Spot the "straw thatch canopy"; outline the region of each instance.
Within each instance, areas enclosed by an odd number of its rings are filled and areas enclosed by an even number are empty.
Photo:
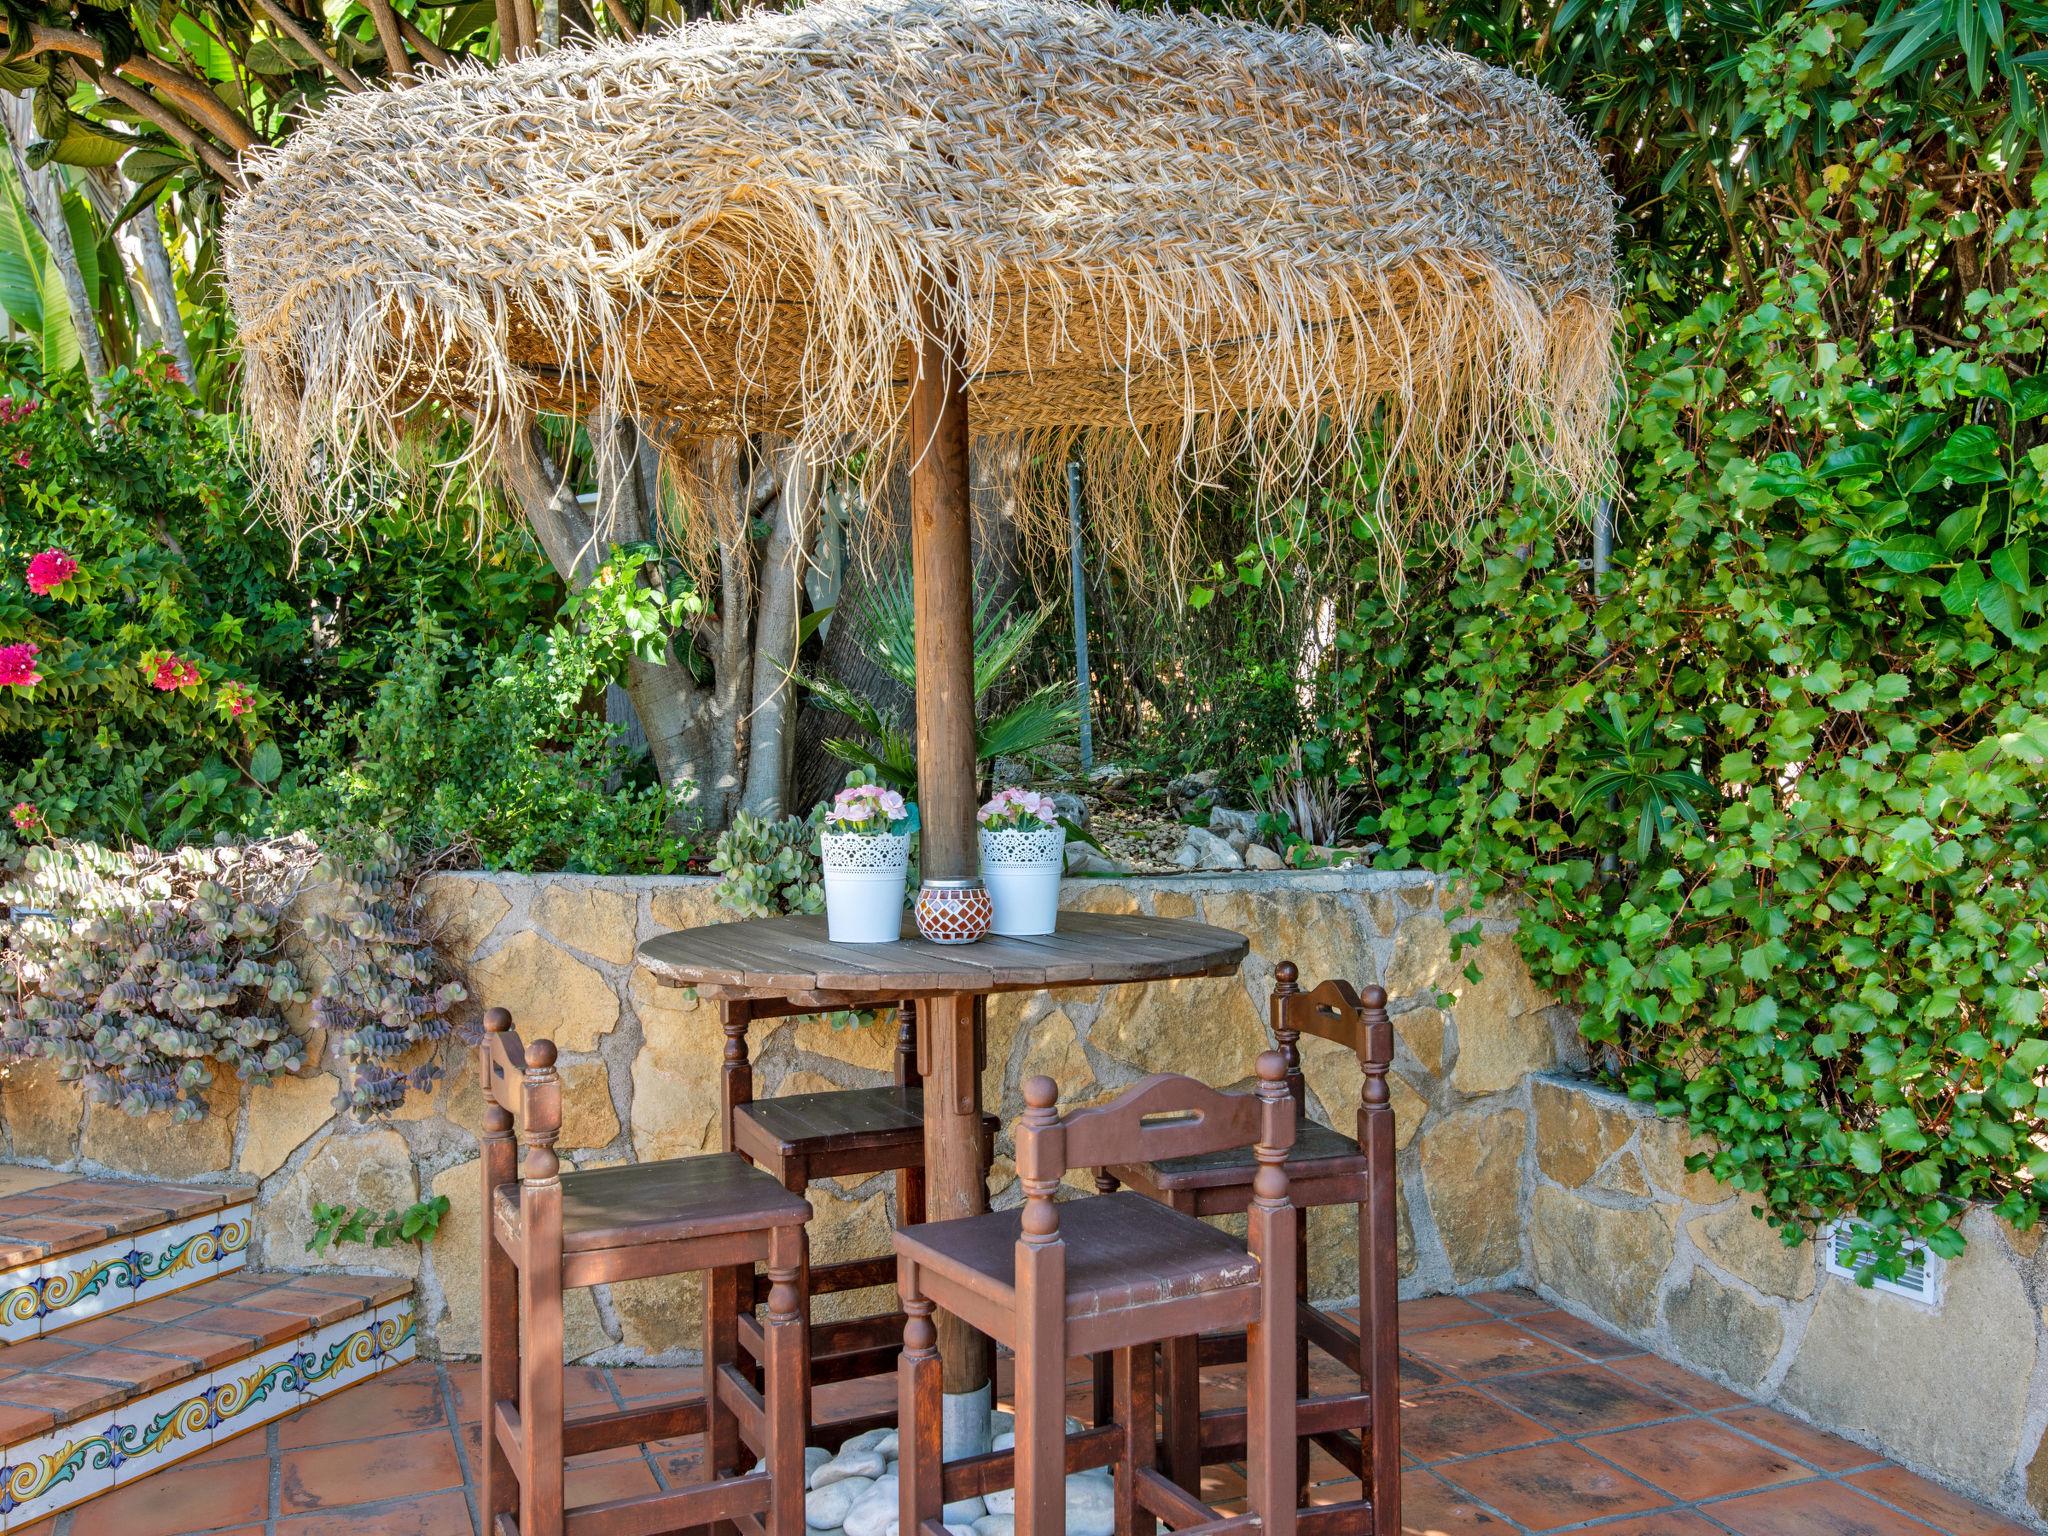
[[[1582,485],[1600,474],[1613,366],[1612,203],[1598,164],[1556,101],[1525,80],[1436,48],[1172,15],[1120,13],[1063,0],[822,0],[805,8],[546,54],[338,100],[252,166],[258,184],[230,214],[226,258],[244,353],[247,406],[274,482],[302,512],[305,465],[396,449],[405,421],[428,399],[456,403],[493,434],[542,409],[634,409],[685,445],[759,431],[797,436],[822,458],[900,442],[904,390],[921,324],[943,326],[970,371],[973,430],[1091,459],[1094,502],[1171,511],[1183,485],[1245,452],[1265,476],[1298,474],[1351,428],[1379,430],[1414,472],[1395,498],[1400,521],[1466,503],[1516,444]]]

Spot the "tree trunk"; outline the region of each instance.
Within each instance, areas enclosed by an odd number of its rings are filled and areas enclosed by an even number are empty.
[[[762,818],[780,818],[789,808],[790,770],[795,744],[794,720],[800,699],[793,677],[799,642],[804,563],[816,523],[820,477],[784,449],[779,493],[761,562],[752,662],[752,696],[748,719],[748,755],[741,809]]]
[[[174,270],[163,240],[157,207],[143,208],[113,232],[116,244],[122,253],[132,289],[140,281],[136,308],[143,321],[139,328],[144,343],[168,353],[188,383],[197,385],[196,370],[182,318]],[[94,206],[105,222],[114,219],[137,189],[135,184],[113,167],[101,167],[87,173],[87,184]]]
[[[0,105],[0,125],[4,127],[16,172],[25,193],[25,204],[61,276],[90,389],[96,405],[101,401],[107,367],[93,306],[64,213],[61,180],[50,168],[31,169],[26,160],[26,147],[36,139],[31,98],[25,93],[7,93]]]

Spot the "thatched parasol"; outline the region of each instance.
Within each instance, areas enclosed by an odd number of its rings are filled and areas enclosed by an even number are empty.
[[[1444,50],[1172,15],[1117,13],[1063,0],[824,0],[805,9],[551,53],[340,100],[251,166],[257,183],[229,216],[226,256],[244,356],[247,412],[289,516],[340,515],[305,493],[312,467],[398,450],[406,421],[431,400],[466,410],[486,447],[545,407],[658,417],[664,440],[688,446],[773,431],[823,460],[857,447],[908,457],[918,630],[918,742],[926,876],[974,872],[969,432],[1015,435],[1044,467],[1082,456],[1106,542],[1133,550],[1150,522],[1171,526],[1188,486],[1232,463],[1250,465],[1269,491],[1290,488],[1359,431],[1377,432],[1389,457],[1384,532],[1471,506],[1515,449],[1582,490],[1600,478],[1613,369],[1612,208],[1599,166],[1555,102],[1532,84]],[[960,1100],[927,1105],[933,1217],[960,1214],[984,1199],[971,1065],[957,1071]],[[948,1348],[948,1390],[986,1382],[986,1354]]]

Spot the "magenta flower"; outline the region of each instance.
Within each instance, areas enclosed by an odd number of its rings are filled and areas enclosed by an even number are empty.
[[[13,457],[14,464],[19,468],[26,470],[31,466],[31,453],[29,449],[24,448],[17,451]]]
[[[254,696],[245,688],[238,684],[231,683],[224,686],[219,693],[219,701],[225,708],[230,718],[238,718],[252,711],[255,706]]]
[[[35,670],[35,661],[40,649],[34,642],[19,642],[0,647],[0,686],[29,688],[43,680],[41,674]]]
[[[201,680],[201,675],[195,664],[184,661],[171,654],[153,658],[152,686],[159,691],[177,691],[197,685]],[[152,664],[152,658],[145,658],[145,667]]]
[[[13,824],[18,831],[24,833],[31,833],[41,829],[43,824],[39,808],[31,802],[23,801],[17,803],[10,812]]]
[[[52,547],[33,556],[27,564],[27,581],[31,591],[37,595],[46,595],[69,580],[79,570],[79,561],[73,556],[59,548]]]

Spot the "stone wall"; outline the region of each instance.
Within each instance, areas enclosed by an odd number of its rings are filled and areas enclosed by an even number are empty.
[[[1937,1267],[1938,1290],[1931,1305],[1859,1285],[1824,1270],[1813,1242],[1788,1248],[1742,1194],[1684,1166],[1688,1153],[1704,1149],[1676,1122],[1582,1080],[1542,1074],[1530,1081],[1532,1121],[1527,1218],[1528,1278],[1537,1288],[1659,1353],[1868,1446],[2048,1530],[2048,1334],[2048,1262],[2039,1231],[2019,1233],[1979,1209],[1966,1218],[1964,1255]]]
[[[1451,961],[1440,883],[1432,876],[1343,871],[1068,882],[1068,908],[1196,918],[1249,934],[1253,953],[1239,978],[1003,996],[990,1005],[985,1100],[1004,1122],[990,1192],[998,1205],[1018,1198],[1009,1152],[1025,1077],[1050,1074],[1070,1104],[1101,1099],[1153,1070],[1189,1070],[1222,1087],[1248,1084],[1267,1037],[1264,1012],[1276,961],[1292,957],[1306,978],[1382,982],[1393,996],[1399,1043],[1392,1088],[1403,1179],[1400,1221],[1403,1292],[1417,1294],[1514,1280],[1522,1270],[1529,1074],[1553,1066],[1574,1037],[1568,1017],[1534,987],[1503,924],[1487,924],[1476,985]],[[336,1057],[323,1041],[310,1076],[258,1089],[219,1086],[213,1115],[182,1128],[91,1107],[39,1069],[16,1069],[0,1093],[8,1154],[17,1160],[141,1175],[260,1183],[256,1262],[274,1267],[323,1267],[305,1248],[313,1201],[397,1207],[437,1191],[452,1201],[441,1236],[427,1248],[332,1253],[331,1264],[406,1273],[420,1284],[424,1335],[446,1353],[473,1353],[479,1342],[476,1129],[483,1110],[469,1047],[449,1050],[444,1083],[412,1097],[389,1124],[361,1128],[335,1115]],[[427,917],[479,1005],[505,1005],[528,1036],[549,1035],[559,1044],[566,1119],[558,1150],[579,1167],[696,1153],[716,1144],[720,1037],[715,1008],[653,983],[632,961],[636,943],[662,931],[719,921],[709,879],[439,874],[422,887]],[[607,1360],[685,1359],[697,1341],[690,1282],[647,1281],[572,1294],[567,1338],[575,1356]],[[823,1019],[762,1023],[749,1038],[764,1096],[888,1081],[894,1024],[839,1029]],[[821,1260],[884,1253],[894,1214],[892,1179],[829,1181],[814,1190],[813,1254]],[[1350,1126],[1361,1082],[1354,1058],[1313,1040],[1304,1049],[1314,1115]],[[1327,1300],[1356,1294],[1355,1227],[1328,1212],[1311,1221],[1314,1289]]]

